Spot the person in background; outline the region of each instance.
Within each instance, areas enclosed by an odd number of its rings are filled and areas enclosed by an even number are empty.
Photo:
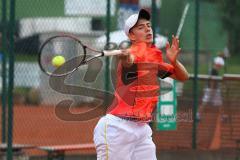
[[[200,115],[203,111],[205,106],[209,105],[210,106],[221,106],[222,104],[221,87],[219,82],[215,79],[210,79],[208,82],[207,86],[204,90],[204,94],[202,100],[202,106],[201,104],[197,113],[197,120],[199,120],[201,119],[201,115]],[[220,71],[224,68],[226,55],[225,57],[225,55],[224,52],[219,52],[217,56],[215,58],[214,56],[212,67],[210,71],[210,76],[220,76]]]

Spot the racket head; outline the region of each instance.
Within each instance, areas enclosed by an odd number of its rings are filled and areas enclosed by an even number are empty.
[[[85,61],[86,57],[86,47],[77,37],[70,35],[64,34],[60,34],[62,35],[56,35],[49,38],[42,44],[39,50],[38,58],[38,62],[41,70],[46,74],[50,76],[62,76],[67,75],[73,72]],[[65,59],[65,63],[59,66],[54,66],[53,62],[52,61],[55,56],[60,56],[64,58]]]

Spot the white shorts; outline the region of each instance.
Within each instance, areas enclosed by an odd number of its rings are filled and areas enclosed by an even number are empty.
[[[97,160],[156,160],[156,149],[155,145],[152,140],[152,131],[150,127],[147,123],[142,123],[125,120],[116,116],[108,114],[101,118],[96,126],[94,130],[94,142],[96,147],[97,155]]]

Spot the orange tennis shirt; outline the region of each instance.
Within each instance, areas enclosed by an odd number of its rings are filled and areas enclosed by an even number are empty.
[[[174,67],[171,65],[163,61],[162,54],[161,50],[160,50],[153,45],[149,47],[144,43],[140,43],[136,45],[132,45],[130,49],[130,53],[134,55],[135,59],[133,64],[129,67],[123,67],[121,63],[118,64],[117,71],[117,77],[115,89],[115,97],[111,105],[108,109],[107,113],[120,117],[129,119],[137,121],[141,121],[148,122],[152,120],[152,116],[157,104],[158,98],[160,91],[160,86],[159,77],[164,78],[169,76],[174,73]]]

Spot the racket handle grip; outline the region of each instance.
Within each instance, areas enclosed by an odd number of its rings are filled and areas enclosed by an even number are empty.
[[[111,51],[103,51],[103,56],[113,56],[122,54],[122,51],[120,50],[113,50]]]

